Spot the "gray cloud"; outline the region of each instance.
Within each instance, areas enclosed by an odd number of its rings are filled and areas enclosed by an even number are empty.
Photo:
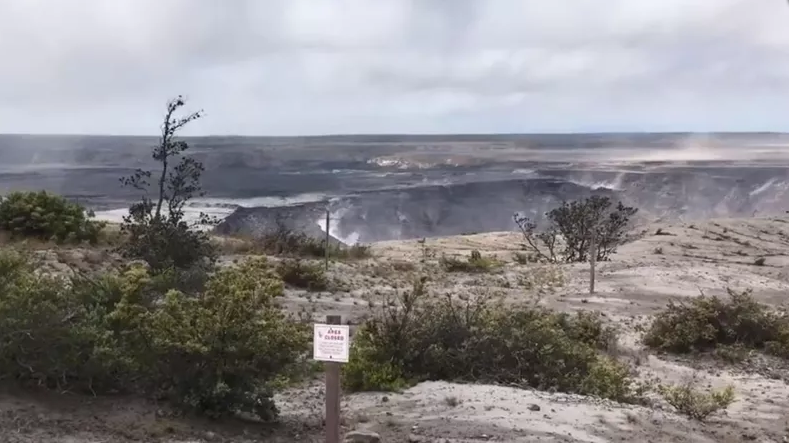
[[[194,128],[195,132],[251,134],[382,132],[510,132],[588,130],[788,130],[784,112],[789,99],[789,7],[784,0],[428,0],[114,0],[2,0],[0,10],[0,132],[153,133],[165,99],[181,92],[207,111],[207,118]]]

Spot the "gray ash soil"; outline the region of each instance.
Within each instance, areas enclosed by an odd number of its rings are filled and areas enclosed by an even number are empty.
[[[428,239],[431,293],[452,295],[493,293],[512,303],[537,303],[561,310],[598,309],[622,329],[618,356],[631,363],[641,379],[678,383],[693,377],[704,387],[734,386],[737,399],[726,411],[700,423],[679,415],[657,395],[650,395],[648,406],[625,405],[583,397],[496,386],[426,382],[399,393],[369,393],[346,395],[343,399],[343,430],[368,429],[380,433],[384,442],[630,442],[783,442],[789,435],[789,367],[782,361],[755,355],[743,364],[728,365],[706,358],[678,358],[650,353],[640,345],[639,326],[672,298],[725,293],[725,288],[751,289],[758,300],[775,305],[783,303],[789,290],[789,223],[778,218],[713,220],[695,224],[657,224],[638,230],[637,239],[621,247],[611,261],[599,263],[596,294],[589,297],[587,265],[538,266],[517,264],[511,259],[521,240],[515,233],[495,233]],[[134,398],[100,398],[3,390],[0,395],[0,441],[92,443],[105,442],[322,442],[323,395],[320,379],[306,385],[281,391],[276,397],[282,412],[282,424],[272,427],[246,421],[218,422],[175,416],[166,407]],[[331,264],[330,274],[338,290],[318,294],[290,289],[280,303],[289,310],[311,312],[316,320],[337,312],[356,325],[374,308],[408,286],[409,269],[419,262],[425,251],[416,241],[399,241],[374,244],[375,259]],[[467,255],[474,249],[507,262],[499,272],[473,275],[441,272],[435,259],[443,254]],[[65,254],[44,254],[54,261]],[[759,257],[766,258],[762,266],[754,264]],[[244,257],[225,257],[227,262]]]

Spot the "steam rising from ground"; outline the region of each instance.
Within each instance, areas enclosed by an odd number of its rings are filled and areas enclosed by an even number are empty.
[[[697,218],[782,213],[789,205],[789,134],[557,134],[553,135],[527,135],[335,136],[288,139],[220,137],[191,139],[192,153],[208,167],[202,181],[210,198],[195,199],[186,210],[189,219],[204,211],[226,221],[227,232],[262,228],[284,214],[317,236],[326,231],[323,213],[328,206],[331,213],[330,235],[346,243],[512,229],[512,211],[524,211],[538,216],[563,201],[584,198],[592,193],[609,195],[641,209],[640,213],[651,218]],[[118,178],[129,174],[135,168],[156,169],[150,158],[150,146],[156,139],[121,137],[0,136],[0,191],[46,189],[66,196],[95,210],[100,218],[118,222],[138,195],[120,187]]]
[[[740,162],[763,161],[778,159],[785,161],[789,159],[789,139],[766,142],[750,143],[745,140],[730,140],[709,135],[692,135],[678,142],[675,147],[662,147],[645,150],[624,150],[621,154],[620,160],[627,162],[704,162],[723,161]]]

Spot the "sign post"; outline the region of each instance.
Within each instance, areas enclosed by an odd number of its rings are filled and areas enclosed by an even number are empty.
[[[326,213],[326,221],[325,219],[326,226],[325,251],[324,251],[325,268],[328,272],[329,263],[330,247],[330,223],[331,219],[329,210],[327,208]]]
[[[595,288],[595,281],[597,250],[598,252],[597,244],[597,240],[596,229],[591,232],[589,259],[590,265],[590,276],[589,293],[590,295],[594,294]]]
[[[341,325],[341,316],[329,314],[326,318],[326,324],[314,324],[313,356],[315,360],[325,362],[325,411],[326,443],[340,443],[340,409],[341,405],[340,378],[340,364],[348,362],[350,348],[349,339],[350,333],[348,325]]]

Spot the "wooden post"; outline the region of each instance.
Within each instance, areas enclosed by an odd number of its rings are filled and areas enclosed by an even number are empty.
[[[325,256],[325,270],[329,271],[328,270],[329,264],[330,242],[330,212],[327,208],[326,213],[326,230],[325,235],[326,233]]]
[[[334,362],[325,362],[325,409],[326,443],[340,443],[340,411],[341,405],[340,401],[341,397],[340,386],[340,363]],[[326,324],[341,325],[341,316],[337,315],[328,315],[326,318]]]
[[[593,229],[591,234],[589,258],[590,266],[590,274],[589,295],[594,294],[595,288],[595,269],[597,252],[596,235],[596,229]]]

